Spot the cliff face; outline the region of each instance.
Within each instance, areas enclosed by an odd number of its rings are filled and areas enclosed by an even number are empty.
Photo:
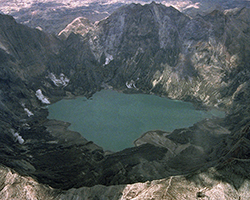
[[[102,21],[82,36],[78,34],[71,33],[67,39],[62,41],[55,37],[16,23],[12,17],[1,15],[0,20],[0,82],[1,86],[0,95],[0,141],[2,170],[0,194],[2,198],[18,198],[17,193],[24,199],[30,195],[37,198],[43,195],[43,199],[70,198],[92,199],[97,198],[123,199],[136,198],[150,199],[152,194],[157,199],[165,198],[190,199],[208,196],[213,199],[219,199],[223,193],[226,198],[248,198],[249,178],[248,166],[249,158],[249,66],[250,20],[248,8],[226,13],[215,11],[207,15],[191,18],[171,7],[166,7],[160,4],[152,3],[147,5],[132,4],[121,8],[108,18]],[[204,120],[191,127],[176,130],[171,133],[160,131],[147,132],[134,143],[136,147],[110,154],[103,152],[102,148],[86,140],[77,133],[68,130],[69,123],[47,119],[48,112],[45,106],[63,98],[84,95],[88,97],[98,90],[109,86],[127,92],[142,92],[163,95],[176,99],[188,100],[200,105],[216,106],[224,109],[228,114],[225,119]],[[12,189],[16,183],[23,189]]]
[[[143,6],[134,4],[124,7],[113,14],[106,20],[99,23],[94,33],[90,33],[89,43],[95,56],[103,65],[104,70],[107,70],[106,82],[120,89],[126,88],[126,84],[134,83],[134,87],[143,91],[159,94],[163,94],[171,98],[188,100],[189,99],[209,105],[224,107],[232,104],[232,97],[235,89],[248,80],[249,71],[242,75],[242,69],[248,70],[249,47],[244,44],[249,43],[248,23],[243,20],[248,18],[246,9],[239,10],[237,13],[229,13],[225,14],[219,11],[215,11],[205,16],[198,16],[192,19],[183,14],[171,7],[168,8],[162,5],[152,4]],[[234,76],[241,76],[241,80],[238,84],[233,78]],[[237,73],[241,70],[241,74]]]

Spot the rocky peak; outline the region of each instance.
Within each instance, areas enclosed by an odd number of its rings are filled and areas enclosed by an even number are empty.
[[[65,39],[73,32],[73,33],[82,35],[83,36],[88,32],[94,28],[94,24],[90,22],[91,21],[86,18],[82,17],[79,17],[75,19],[62,30],[58,35],[60,38]]]
[[[234,13],[233,14],[233,15],[236,19],[241,20],[249,25],[250,23],[250,8],[247,8],[245,7],[241,9],[236,10],[238,11]]]
[[[0,14],[0,18],[1,24],[0,23],[1,26],[5,26],[9,25],[10,26],[16,23],[15,19],[11,16],[10,15],[6,15]]]
[[[135,55],[138,49],[142,49],[144,52],[149,51],[156,55],[158,49],[168,50],[173,52],[178,51],[179,42],[178,39],[180,31],[190,19],[188,17],[172,7],[167,7],[161,4],[152,3],[144,5],[136,4],[132,4],[122,7],[112,14],[106,19],[100,22],[96,31],[91,37],[90,42],[97,59],[99,59],[103,53],[112,55],[115,58],[119,51],[127,58]],[[174,64],[175,60],[169,61],[170,65]]]

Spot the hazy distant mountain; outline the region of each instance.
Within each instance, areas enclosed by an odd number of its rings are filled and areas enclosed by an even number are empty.
[[[79,17],[84,17],[88,19],[93,22],[98,21],[108,16],[118,8],[125,4],[136,3],[141,3],[143,4],[152,2],[149,0],[137,0],[133,1],[117,0],[91,0],[75,1],[67,0],[63,1],[41,0],[33,0],[29,1],[21,0],[16,0],[8,1],[0,0],[0,12],[14,16],[17,21],[21,23],[35,28],[38,27],[42,29],[46,32],[55,33],[57,34],[76,18]],[[206,13],[211,11],[215,9],[229,9],[237,7],[250,7],[250,2],[246,0],[245,1],[237,0],[239,1],[231,0],[230,1],[222,0],[218,1],[214,0],[181,0],[183,1],[175,0],[160,0],[155,2],[157,2],[167,6],[171,5],[183,12],[191,15],[195,15],[198,13]]]

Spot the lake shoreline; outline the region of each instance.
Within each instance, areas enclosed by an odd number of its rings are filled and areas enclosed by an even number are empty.
[[[184,102],[180,100],[172,100],[168,98],[162,97],[155,95],[136,93],[136,95],[129,93],[130,95],[126,96],[128,93],[124,93],[123,91],[109,90],[100,90],[91,97],[87,99],[85,96],[77,97],[76,98],[64,99],[69,102],[70,100],[77,101],[84,101],[88,102],[88,106],[93,106],[90,104],[97,102],[96,96],[101,95],[102,98],[108,98],[107,100],[101,101],[97,104],[104,104],[97,108],[102,111],[104,109],[105,113],[111,112],[113,104],[107,104],[108,101],[118,98],[117,102],[114,102],[114,105],[118,106],[118,108],[125,108],[127,111],[129,107],[124,107],[127,102],[123,99],[130,98],[134,99],[128,104],[132,104],[132,106],[141,106],[145,111],[145,105],[148,105],[147,112],[154,112],[150,114],[142,114],[149,116],[153,114],[154,117],[147,122],[146,125],[151,122],[150,121],[154,120],[157,125],[159,122],[158,118],[161,119],[165,118],[164,115],[160,118],[155,114],[162,112],[166,107],[164,102],[171,102],[175,105],[180,104],[181,106],[188,105],[189,109],[193,108],[195,114],[190,118],[194,118],[195,115],[203,115],[211,111],[207,111],[194,109],[194,107],[190,102]],[[100,146],[104,147],[105,151],[108,148],[95,141],[99,140],[103,140],[107,139],[103,136],[103,132],[100,137],[96,135],[96,132],[104,131],[105,134],[110,134],[110,132],[114,132],[118,135],[122,135],[124,134],[120,129],[116,127],[116,122],[111,122],[105,119],[102,119],[105,123],[103,130],[95,129],[97,125],[99,126],[102,122],[95,123],[90,121],[86,122],[90,119],[80,117],[82,121],[88,124],[92,124],[94,129],[92,132],[84,127],[79,128],[75,123],[78,119],[71,121],[64,118],[59,118],[58,120],[71,122],[71,127],[69,127],[70,130],[80,132],[83,137],[95,142]],[[132,139],[129,146],[125,146],[121,149],[109,149],[112,151],[118,151],[128,147],[132,147],[133,141],[137,139],[142,136],[145,132],[153,130],[160,129],[164,131],[172,131],[178,128],[188,127],[199,121],[203,119],[204,117],[195,122],[196,121],[191,122],[187,124],[181,122],[181,126],[168,129],[168,130],[163,126],[159,124],[152,128],[145,128],[143,129],[139,128],[138,124],[144,124],[145,122],[138,120],[141,116],[138,111],[134,114],[138,117],[129,117],[127,112],[125,114],[119,113],[124,116],[126,120],[122,121],[121,119],[116,117],[116,113],[111,113],[114,119],[110,121],[116,121],[120,123],[126,123],[131,124],[120,128],[126,130],[128,126],[134,126],[138,128],[131,132],[136,132],[136,136]],[[150,101],[157,101],[161,106],[160,110],[155,110],[151,111],[151,109],[155,109],[158,107],[151,108],[152,106]],[[168,116],[169,120],[175,120],[171,123],[173,124],[177,123],[173,116]],[[137,102],[131,103],[137,98],[143,98]],[[139,105],[140,101],[146,101],[144,105]],[[92,110],[85,108],[89,111],[85,115],[91,114]],[[182,116],[182,110],[177,107],[180,111],[178,115]],[[112,136],[116,138],[118,142],[120,140],[118,136]],[[71,102],[71,106],[76,107],[75,103]],[[62,116],[65,115],[64,111],[58,115]],[[137,108],[131,108],[130,112],[132,112]],[[82,107],[80,106],[76,111],[77,113]],[[50,115],[48,118],[51,119],[51,111],[49,111]],[[102,116],[93,116],[98,119]],[[71,116],[75,115],[69,110]],[[95,105],[92,109],[96,111]],[[118,101],[124,101],[122,104]],[[104,108],[109,105],[109,108]],[[84,110],[80,111],[83,112],[87,112]],[[209,113],[210,117],[213,115]],[[90,131],[92,133],[88,136]],[[85,100],[81,99],[85,97]],[[63,106],[63,107],[65,111],[65,106]],[[123,112],[121,109],[119,112]],[[82,113],[78,113],[79,116]],[[93,134],[96,137],[92,137]],[[54,105],[53,103],[50,107]],[[94,99],[94,102],[91,101]],[[66,115],[70,115],[68,113]],[[111,126],[111,130],[109,129]],[[86,132],[88,133],[86,136]],[[115,139],[113,142],[115,143]],[[103,103],[106,102],[106,104]]]

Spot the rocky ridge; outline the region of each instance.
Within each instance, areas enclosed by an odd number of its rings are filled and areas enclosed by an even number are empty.
[[[133,4],[115,13],[106,20],[99,23],[97,28],[96,33],[91,34],[89,42],[96,59],[103,63],[103,68],[108,70],[106,80],[109,84],[117,86],[121,89],[125,87],[126,83],[134,82],[135,87],[145,91],[164,95],[170,98],[197,101],[211,106],[224,107],[231,104],[233,95],[231,89],[234,84],[234,80],[227,77],[234,77],[241,68],[248,69],[246,60],[249,50],[241,41],[249,42],[249,33],[244,31],[249,25],[241,20],[248,17],[245,9],[239,10],[236,15],[240,17],[234,17],[219,11],[215,11],[207,16],[200,16],[192,19],[172,7],[168,8],[159,4],[152,3],[144,6]],[[245,78],[242,75],[243,82],[248,80],[248,71]],[[240,55],[239,52],[246,52]],[[237,41],[232,38],[237,38]]]
[[[71,32],[75,32],[73,33],[83,35],[85,34],[94,28],[94,24],[91,23],[88,19],[83,17],[79,17],[79,18],[74,19],[71,23],[67,25],[65,29],[62,30],[58,35],[60,38],[65,39],[69,36]]]
[[[208,196],[212,199],[220,199],[222,194],[227,198],[248,198],[249,178],[248,171],[249,153],[249,61],[249,34],[248,9],[224,13],[217,10],[205,16],[189,17],[171,7],[166,7],[160,4],[153,3],[145,6],[133,4],[121,8],[108,18],[97,24],[95,29],[82,36],[72,33],[64,42],[52,36],[16,23],[12,17],[1,15],[0,49],[1,85],[0,101],[1,123],[0,155],[2,162],[1,197],[6,199],[11,198],[26,199],[30,195],[35,198],[44,195],[44,199],[66,198],[98,199],[122,199],[141,198],[150,199],[152,195],[156,198],[183,199],[204,198]],[[77,133],[68,130],[68,123],[46,119],[48,112],[45,106],[62,98],[80,95],[90,96],[96,91],[101,89],[105,85],[126,92],[146,92],[194,102],[200,105],[215,106],[225,109],[228,113],[225,119],[213,119],[200,122],[191,127],[176,130],[171,133],[160,131],[148,132],[136,141],[136,147],[109,154],[104,153],[102,148],[84,139]],[[18,188],[12,189],[17,184]]]

